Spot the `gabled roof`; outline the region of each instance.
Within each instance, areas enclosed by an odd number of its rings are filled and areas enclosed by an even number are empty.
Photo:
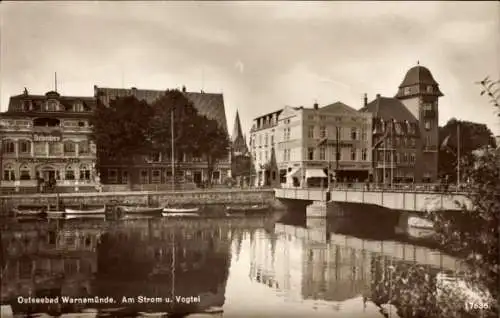
[[[419,121],[416,118],[407,108],[401,101],[395,98],[389,97],[383,97],[381,96],[372,101],[360,110],[360,112],[368,112],[372,113],[374,118],[381,118],[385,120],[394,119],[398,121],[404,121],[415,122]]]
[[[223,95],[218,93],[192,92],[187,92],[183,91],[183,93],[193,104],[198,111],[200,115],[203,115],[210,119],[215,119],[227,134],[227,125]],[[108,97],[112,99],[117,97],[134,96],[139,100],[143,100],[150,104],[151,104],[165,94],[166,90],[157,90],[139,89],[133,88],[129,89],[119,88],[107,88],[94,86],[94,92],[96,97]]]
[[[358,113],[357,110],[339,101],[332,104],[324,106],[318,109],[321,111],[328,111],[342,113],[348,114],[353,113]]]

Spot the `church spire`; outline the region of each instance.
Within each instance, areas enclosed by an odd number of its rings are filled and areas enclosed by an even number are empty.
[[[235,142],[238,138],[242,138],[243,136],[241,126],[241,124],[238,111],[237,111],[234,125],[232,137],[232,141]]]

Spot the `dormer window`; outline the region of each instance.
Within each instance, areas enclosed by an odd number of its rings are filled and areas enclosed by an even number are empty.
[[[84,110],[83,104],[80,102],[76,102],[73,106],[73,110],[76,112],[83,112]]]
[[[31,111],[32,109],[32,102],[30,100],[26,100],[24,101],[23,102],[23,111]]]
[[[405,87],[404,90],[404,95],[410,95],[411,92],[410,87]]]
[[[426,87],[427,93],[432,93],[433,91],[433,87],[430,85],[429,85]]]
[[[46,111],[53,112],[57,111],[58,107],[58,102],[54,100],[49,100],[47,103],[46,107]]]

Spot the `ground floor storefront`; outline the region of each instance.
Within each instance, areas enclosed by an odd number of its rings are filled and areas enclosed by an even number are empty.
[[[95,158],[66,158],[8,159],[4,158],[2,164],[2,174],[1,189],[2,193],[26,193],[49,192],[70,192],[95,190],[98,183],[96,179],[95,166]]]
[[[410,167],[396,167],[392,169],[388,168],[384,169],[385,168],[379,168],[375,169],[374,178],[373,182],[383,184],[391,184],[391,179],[393,183],[411,183],[416,182],[414,174],[414,169]]]
[[[291,187],[327,187],[329,180],[331,185],[333,183],[365,182],[371,178],[372,171],[368,162],[359,165],[347,164],[339,164],[337,169],[335,164],[328,165],[328,163],[320,162],[300,162],[302,163],[280,164],[279,169],[279,181],[282,186]]]
[[[224,184],[231,175],[231,170],[229,165],[216,165],[210,174],[208,167],[200,167],[184,165],[176,167],[172,170],[172,167],[168,165],[158,165],[150,166],[146,165],[129,167],[125,166],[113,166],[104,166],[100,168],[100,175],[102,183],[106,185],[126,185],[131,184],[150,185],[154,188],[158,188],[158,185],[165,185],[167,188],[173,184],[178,185],[192,185],[199,188],[208,186],[211,181],[211,185],[219,185]]]

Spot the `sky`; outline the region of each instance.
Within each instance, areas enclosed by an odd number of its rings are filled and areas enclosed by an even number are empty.
[[[57,72],[58,91],[64,95],[93,96],[93,86],[153,89],[181,88],[184,84],[188,91],[223,92],[229,131],[232,132],[236,110],[240,115],[243,131],[248,133],[253,118],[282,108],[287,105],[311,107],[316,100],[321,106],[340,101],[357,109],[362,106],[364,92],[371,101],[376,95],[393,96],[408,70],[418,63],[430,69],[445,96],[440,99],[440,124],[444,125],[451,117],[487,124],[494,133],[500,134],[499,118],[495,118],[493,108],[486,97],[480,95],[480,87],[475,83],[488,75],[500,80],[500,3],[496,2],[230,2],[120,2],[81,1],[77,2],[27,2],[13,1],[0,3],[1,32],[0,43],[0,104],[2,112],[7,109],[9,97],[22,93],[25,86],[32,94],[42,94],[55,88],[54,73]]]

